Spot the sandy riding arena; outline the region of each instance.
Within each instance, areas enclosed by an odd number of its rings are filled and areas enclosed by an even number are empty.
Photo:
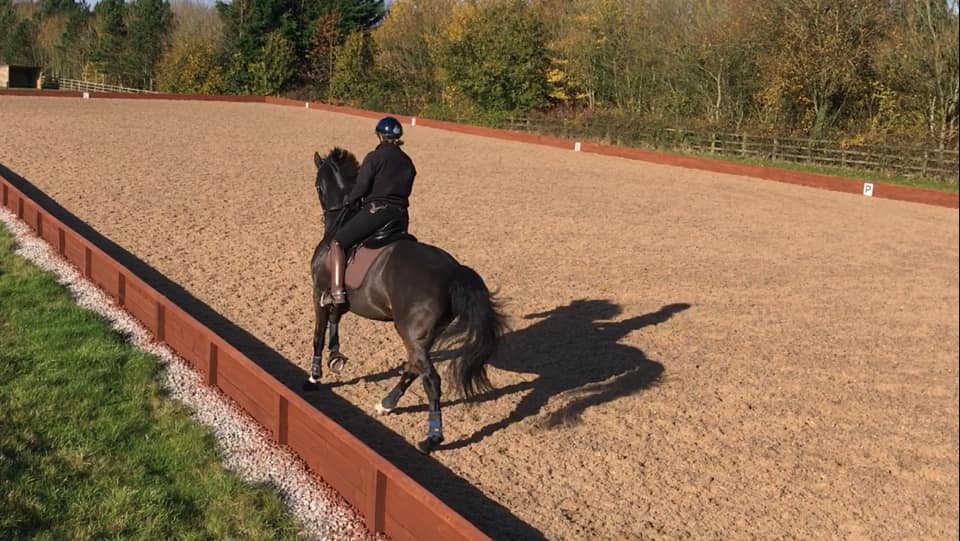
[[[341,329],[350,363],[338,378],[326,373],[327,388],[303,394],[496,539],[849,539],[958,538],[958,349],[960,288],[958,210],[844,194],[408,126],[406,149],[420,170],[412,198],[411,233],[452,253],[500,291],[512,328],[490,370],[496,390],[472,405],[444,396],[445,446],[430,457],[419,456],[410,445],[425,434],[424,392],[417,383],[391,416],[375,417],[371,408],[392,385],[404,351],[392,325],[347,317]],[[313,153],[340,145],[361,156],[374,145],[373,120],[318,111],[258,104],[0,97],[0,161],[183,289],[204,309],[223,317],[222,331],[286,384],[297,389],[310,365],[312,322],[308,261],[322,230],[322,217],[313,184]]]

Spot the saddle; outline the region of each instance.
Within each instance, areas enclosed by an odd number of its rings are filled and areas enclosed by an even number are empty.
[[[403,240],[417,241],[416,237],[407,232],[404,220],[394,220],[386,224],[355,246],[350,249],[346,255],[346,265],[344,279],[344,284],[348,290],[359,288],[363,283],[365,277],[370,268],[382,250],[392,243]]]

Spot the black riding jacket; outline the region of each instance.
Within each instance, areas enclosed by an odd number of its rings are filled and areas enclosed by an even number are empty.
[[[415,166],[409,156],[397,145],[389,143],[380,143],[375,149],[366,155],[358,173],[356,185],[349,199],[350,204],[362,198],[364,204],[373,202],[374,203],[388,204],[405,208],[409,207],[409,199],[416,174]]]

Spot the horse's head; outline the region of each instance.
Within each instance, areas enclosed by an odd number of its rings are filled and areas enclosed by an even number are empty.
[[[359,167],[356,157],[350,152],[336,146],[326,157],[322,157],[319,153],[315,153],[314,160],[317,170],[315,183],[322,208],[326,212],[338,210],[344,207],[355,183]]]

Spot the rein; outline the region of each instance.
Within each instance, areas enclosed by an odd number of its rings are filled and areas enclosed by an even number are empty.
[[[324,211],[325,239],[332,238],[348,219],[359,209],[359,205],[355,203]]]
[[[333,231],[338,230],[343,224],[351,207],[347,206],[343,206],[338,208],[324,211],[324,223],[327,224],[327,231]]]

